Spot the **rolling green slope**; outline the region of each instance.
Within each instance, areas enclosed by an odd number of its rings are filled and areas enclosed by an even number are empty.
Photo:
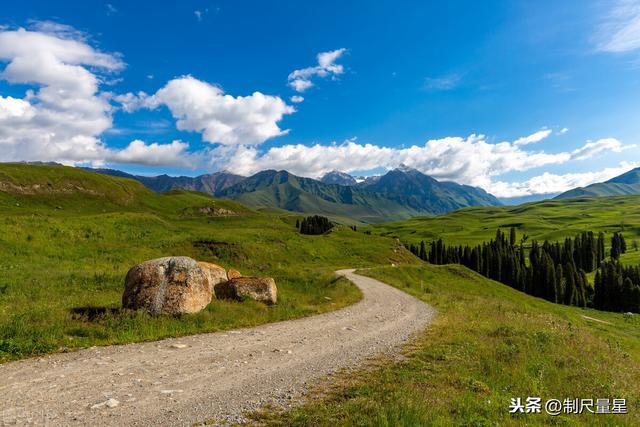
[[[40,354],[90,346],[149,340],[258,324],[329,311],[357,301],[360,295],[355,287],[333,276],[334,269],[356,266],[398,263],[412,258],[395,240],[356,233],[347,227],[336,227],[331,233],[321,236],[300,235],[294,225],[298,216],[290,214],[255,212],[234,201],[214,198],[200,193],[179,191],[161,194],[150,191],[135,181],[65,167],[0,164],[0,362]],[[143,313],[120,310],[125,274],[131,266],[148,259],[172,255],[184,255],[238,269],[246,275],[274,277],[279,289],[278,305],[271,307],[251,302],[243,303],[215,300],[199,314],[179,317],[152,317]]]
[[[302,406],[286,412],[263,411],[254,417],[268,426],[491,426],[555,425],[634,426],[640,425],[640,382],[640,317],[558,305],[527,295],[483,277],[457,265],[439,266],[419,265],[379,268],[357,272],[381,280],[415,296],[436,308],[438,316],[425,332],[420,334],[404,349],[402,357],[377,360],[364,370],[340,373],[317,387]],[[511,398],[525,399],[530,396],[546,400],[585,399],[626,399],[628,415],[564,414],[552,416],[543,413],[509,414]]]
[[[606,232],[621,231],[630,242],[636,238],[640,238],[640,196],[627,196],[625,197],[590,198],[544,201],[517,206],[465,208],[448,214],[431,217],[422,217],[370,226],[366,229],[375,234],[398,237],[407,242],[436,239],[441,237],[448,242],[459,244],[479,244],[495,236],[496,229],[515,227],[519,235],[526,234],[531,239],[556,241],[583,231]]]
[[[561,194],[556,197],[556,199],[564,199],[580,197],[602,197],[628,195],[636,195],[640,194],[640,184],[631,184],[608,182],[610,183],[601,183],[593,184],[583,188],[577,188]]]

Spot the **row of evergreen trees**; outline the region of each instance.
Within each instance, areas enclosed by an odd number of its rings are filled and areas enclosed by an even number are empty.
[[[624,266],[616,259],[613,260],[604,262],[596,273],[594,281],[594,292],[593,307],[598,309],[612,311],[640,312],[640,266]]]
[[[557,303],[580,306],[598,306],[598,298],[614,302],[605,306],[610,310],[627,310],[626,305],[621,303],[617,295],[618,289],[623,287],[626,277],[630,277],[631,284],[640,284],[640,276],[634,276],[630,273],[625,276],[601,275],[598,280],[605,284],[600,285],[598,297],[594,296],[594,288],[589,285],[586,274],[600,267],[606,258],[604,233],[584,232],[572,239],[568,238],[562,243],[544,241],[541,245],[536,241],[532,241],[527,255],[524,245],[526,237],[518,243],[515,228],[511,228],[508,236],[498,229],[494,240],[474,247],[466,246],[446,246],[441,238],[427,245],[423,240],[418,246],[412,245],[408,248],[418,257],[433,264],[461,264],[487,277],[532,295]],[[613,260],[626,251],[626,244],[622,235],[614,232],[611,253]]]
[[[327,218],[322,216],[315,215],[304,218],[302,221],[296,220],[296,228],[298,228],[301,234],[316,235],[323,234],[333,228],[334,224]]]

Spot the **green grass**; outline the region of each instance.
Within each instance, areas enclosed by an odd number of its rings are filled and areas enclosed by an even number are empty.
[[[567,237],[574,237],[579,233],[584,231],[605,232],[607,249],[610,245],[610,239],[613,232],[621,232],[627,241],[628,251],[619,258],[626,264],[640,264],[640,252],[631,246],[635,240],[640,247],[640,196],[589,198],[553,200],[525,204],[520,206],[466,208],[448,214],[430,217],[418,217],[406,220],[369,226],[361,230],[380,236],[399,238],[405,244],[419,244],[421,240],[429,241],[441,238],[448,244],[465,244],[476,245],[494,238],[497,229],[502,228],[504,232],[511,227],[516,227],[519,239],[526,234],[530,239],[556,241],[560,241]]]
[[[424,239],[428,241],[442,237],[445,241],[458,244],[478,244],[493,238],[497,228],[507,229],[515,226],[519,235],[526,234],[532,239],[554,241],[574,236],[583,231],[623,232],[630,246],[634,239],[640,240],[640,196],[627,196],[624,197],[590,198],[543,201],[516,206],[467,208],[443,215],[431,217],[419,217],[407,220],[370,226],[365,229],[375,234],[398,237],[407,242],[414,243]]]
[[[0,215],[0,362],[41,354],[89,346],[133,342],[241,327],[319,313],[351,304],[361,298],[357,288],[332,274],[334,269],[406,261],[410,255],[392,239],[364,235],[341,226],[324,236],[303,236],[296,231],[294,215],[252,211],[235,202],[215,199],[199,193],[175,192],[165,195],[153,193],[135,181],[99,175],[72,168],[2,164],[0,170]],[[141,312],[120,311],[125,274],[133,265],[148,259],[171,255],[184,255],[238,269],[246,275],[275,277],[279,292],[278,305],[270,307],[254,302],[239,303],[215,300],[203,311],[195,315],[153,317]],[[201,208],[227,209],[233,216],[217,216],[201,212]]]
[[[524,294],[474,273],[461,266],[436,266],[422,264],[398,267],[377,268],[359,272],[384,281],[429,303],[438,310],[438,316],[432,325],[405,348],[403,361],[383,360],[371,367],[354,373],[343,373],[334,378],[331,385],[323,385],[308,403],[289,412],[266,412],[256,415],[256,419],[268,425],[307,426],[405,426],[428,425],[446,426],[525,425],[639,425],[640,378],[640,315],[628,319],[624,315],[557,305]],[[563,415],[554,418],[545,414],[509,415],[508,410],[510,397],[538,396],[543,399],[588,398],[626,398],[629,415]],[[586,315],[609,323],[601,323],[584,319]]]

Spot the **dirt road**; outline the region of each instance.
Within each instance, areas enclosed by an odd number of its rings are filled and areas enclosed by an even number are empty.
[[[285,404],[299,396],[307,386],[339,369],[356,365],[367,357],[394,350],[412,334],[424,328],[434,316],[434,311],[422,302],[398,290],[373,279],[354,274],[352,269],[336,272],[345,276],[362,290],[364,297],[360,302],[344,309],[312,317],[217,333],[197,335],[154,342],[95,348],[8,363],[0,366],[0,424],[101,425],[188,425],[210,419],[240,421],[243,412],[255,409],[266,403]]]

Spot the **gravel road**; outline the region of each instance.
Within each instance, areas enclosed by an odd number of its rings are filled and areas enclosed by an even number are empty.
[[[360,302],[340,310],[311,317],[263,325],[257,327],[135,344],[94,348],[13,362],[0,365],[0,424],[91,425],[188,425],[213,419],[219,421],[241,421],[243,412],[254,410],[267,403],[287,406],[306,391],[306,387],[340,369],[354,366],[368,357],[395,350],[414,333],[423,329],[434,317],[434,310],[419,300],[379,281],[354,274],[353,270],[341,270],[336,273],[348,278],[362,290],[364,297]]]

